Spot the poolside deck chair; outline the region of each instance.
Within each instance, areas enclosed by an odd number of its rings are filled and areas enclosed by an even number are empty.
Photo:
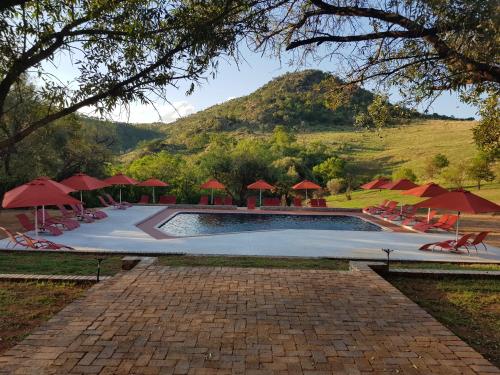
[[[127,207],[131,207],[132,205],[132,204],[126,201],[116,202],[112,196],[110,194],[106,193],[105,194],[105,195],[108,199],[111,204],[117,205],[121,205]]]
[[[456,215],[442,215],[446,218],[443,220],[440,219],[437,223],[433,224],[427,224],[423,223],[419,224],[417,224],[412,228],[414,229],[425,232],[431,229],[439,229],[447,231],[451,231],[458,220],[458,216]]]
[[[247,198],[247,209],[255,209],[256,207],[256,197],[252,196],[251,196]]]
[[[402,225],[407,226],[413,224],[414,225],[418,223],[430,223],[431,221],[437,213],[437,211],[435,210],[431,210],[428,215],[429,216],[423,217],[418,217],[415,215],[405,218],[401,224]]]
[[[79,205],[70,205],[70,206],[74,212],[78,215],[85,215],[89,216],[93,219],[95,219],[100,220],[108,217],[108,215],[103,211],[95,209],[85,209],[82,204],[77,204]]]
[[[28,231],[33,231],[35,230],[35,226],[34,224],[29,218],[26,214],[17,214],[16,216],[19,222],[24,229]],[[51,234],[52,235],[57,236],[63,234],[63,232],[57,227],[53,225],[45,223],[47,224],[43,225],[39,225],[38,229],[43,232],[47,232]]]
[[[214,205],[223,205],[223,198],[221,197],[216,196],[218,197],[214,197]]]
[[[147,195],[142,195],[138,202],[138,204],[148,204],[149,202],[150,197]]]
[[[318,199],[317,201],[318,203],[318,207],[322,207],[323,208],[327,207],[327,205],[326,200],[321,198],[322,199]]]
[[[202,195],[200,198],[199,203],[197,204],[202,205],[208,205],[209,203],[209,197],[206,195]]]
[[[26,243],[28,248],[39,250],[58,250],[63,249],[74,250],[74,248],[61,244],[57,243],[44,239],[35,239],[26,235],[22,233],[17,232],[16,235],[22,238]]]
[[[470,255],[470,252],[468,246],[470,246],[469,240],[475,235],[473,234],[465,234],[460,238],[456,241],[454,240],[450,240],[431,243],[426,244],[421,246],[418,250],[430,250],[434,251],[436,248],[440,248],[441,250],[456,251],[464,247]]]
[[[377,210],[384,209],[389,202],[389,200],[388,199],[384,199],[383,202],[377,205],[369,206],[364,208],[363,211]]]
[[[109,203],[105,201],[104,197],[103,197],[99,195],[98,198],[99,202],[105,207],[112,207],[116,209],[126,209],[127,207],[123,206],[125,205],[115,204]]]
[[[294,197],[293,200],[293,206],[296,207],[302,207],[302,199],[299,197]]]
[[[281,204],[281,202],[279,198],[272,197],[270,198],[265,198],[264,197],[262,206],[269,206],[273,207],[280,206]]]
[[[365,213],[369,213],[375,215],[379,215],[390,211],[391,212],[397,207],[398,203],[397,201],[389,201],[384,207],[378,208],[369,209],[365,211]]]
[[[224,201],[223,204],[226,205],[233,205],[233,198],[230,196],[228,195],[224,197]]]
[[[415,216],[417,209],[412,205],[404,205],[401,210],[401,211],[393,213],[385,213],[381,215],[383,217],[388,220],[392,221],[409,219]]]
[[[38,221],[42,223],[46,223],[55,225],[60,226],[65,230],[73,230],[79,227],[81,225],[76,220],[65,218],[54,217],[49,214],[47,210],[42,209],[36,211]]]
[[[82,221],[86,223],[91,223],[95,221],[93,217],[84,213],[83,215],[79,214],[73,210],[69,210],[63,205],[57,205],[58,208],[60,212],[64,218],[73,219],[73,218]]]
[[[159,199],[158,203],[163,204],[176,204],[176,197],[173,195],[163,195],[159,197]]]
[[[384,218],[387,216],[390,216],[398,213],[399,211],[400,213],[400,209],[398,206],[398,202],[396,201],[391,201],[387,206],[385,209],[375,212],[375,214],[380,216]]]
[[[11,247],[13,248],[17,247],[15,246],[28,247],[28,243],[23,239],[23,237],[13,233],[7,229],[3,227],[0,226],[0,231],[4,232],[4,233],[7,237],[7,243],[6,248],[9,248],[9,246],[13,246]]]
[[[311,201],[309,202],[311,207],[319,207],[318,202],[318,200],[313,198],[309,200]]]
[[[485,231],[477,234],[474,238],[470,240],[468,245],[470,246],[474,246],[476,252],[478,251],[476,246],[480,244],[484,246],[485,251],[487,251],[487,247],[484,241],[490,232],[486,231]]]

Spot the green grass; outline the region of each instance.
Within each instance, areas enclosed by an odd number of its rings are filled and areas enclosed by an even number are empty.
[[[342,260],[311,258],[287,258],[265,257],[250,257],[204,256],[162,256],[158,258],[161,265],[177,267],[187,266],[188,267],[244,267],[267,268],[300,269],[316,269],[339,270],[348,270],[349,266],[348,261]]]
[[[92,255],[69,254],[69,253],[52,254],[42,253],[37,254],[29,253],[24,254],[20,253],[16,254],[0,252],[0,273],[11,273],[40,274],[45,275],[49,274],[58,275],[94,275],[97,271],[97,258]],[[103,256],[104,259],[101,264],[101,275],[113,275],[121,270],[121,256]]]
[[[391,268],[396,269],[396,268],[405,269],[422,269],[445,270],[466,270],[489,271],[500,271],[500,264],[475,264],[453,263],[443,263],[421,262],[391,262]]]
[[[381,190],[361,190],[352,192],[352,199],[348,201],[344,194],[341,194],[327,197],[327,201],[330,207],[353,208],[361,208],[381,203],[385,199],[394,200],[404,204],[414,204],[425,199],[401,194],[401,191]],[[467,186],[466,189],[478,195],[495,202],[500,202],[500,183],[490,183],[483,186],[479,191],[473,186]]]
[[[452,277],[437,281],[432,279],[423,278],[389,277],[389,281],[411,299],[422,307],[461,338],[496,365],[500,366],[500,280],[487,280],[463,279]]]

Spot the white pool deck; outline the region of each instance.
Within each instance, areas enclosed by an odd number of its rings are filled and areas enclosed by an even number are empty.
[[[487,253],[483,249],[476,255],[475,251],[469,255],[436,251],[432,252],[419,251],[418,248],[421,244],[454,238],[452,234],[435,234],[399,233],[387,231],[375,232],[323,230],[284,230],[251,232],[166,239],[155,239],[134,225],[164,209],[157,206],[135,206],[125,210],[106,209],[109,218],[92,224],[83,224],[78,228],[57,237],[46,237],[55,242],[61,243],[83,251],[95,251],[140,253],[177,253],[219,255],[287,256],[348,258],[357,259],[385,259],[386,255],[380,249],[387,248],[395,250],[391,255],[391,259],[438,261],[483,262],[500,262],[500,249],[489,245]],[[0,240],[0,248],[6,248],[6,240]]]

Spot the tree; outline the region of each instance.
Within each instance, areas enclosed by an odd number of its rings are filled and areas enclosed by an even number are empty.
[[[468,177],[476,181],[478,190],[480,190],[481,186],[481,181],[492,181],[495,179],[495,175],[491,168],[491,163],[486,154],[480,153],[471,160],[470,164],[467,169],[467,173]]]
[[[342,179],[336,178],[328,181],[326,185],[327,189],[330,193],[330,194],[335,195],[339,193],[344,187],[344,180]]]
[[[428,177],[432,179],[433,178],[438,174],[440,173],[442,169],[447,167],[449,165],[449,161],[448,159],[444,154],[438,153],[433,157],[427,160],[425,167],[425,172]]]
[[[337,178],[341,178],[345,177],[345,170],[346,162],[344,159],[337,157],[330,157],[321,163],[313,167],[313,174],[317,177],[324,183],[333,179]]]
[[[445,180],[451,184],[451,187],[459,189],[464,187],[465,182],[467,173],[467,166],[463,162],[455,165],[451,165],[443,170],[442,175],[444,180]]]
[[[464,91],[470,89],[483,92],[491,88],[498,93],[500,89],[500,53],[497,36],[500,31],[500,24],[497,20],[498,4],[496,0],[473,1],[467,0],[445,1],[388,1],[378,0],[358,2],[347,0],[328,1],[318,0],[287,0],[276,2],[273,11],[269,12],[270,22],[269,30],[264,36],[256,35],[257,47],[274,48],[279,53],[285,50],[295,52],[295,57],[301,61],[309,57],[319,60],[326,58],[336,59],[344,67],[345,75],[351,84],[360,83],[373,79],[384,85],[397,84],[401,89],[401,94],[420,100],[435,96],[444,90]]]
[[[394,180],[405,179],[407,179],[413,182],[417,181],[417,177],[411,168],[409,168],[403,167],[394,172],[392,176]]]
[[[480,111],[481,119],[478,125],[473,130],[473,134],[474,140],[477,146],[482,152],[486,153],[488,158],[493,159],[500,159],[500,95],[495,94],[490,96],[480,104]]]
[[[383,128],[389,126],[393,122],[394,118],[389,101],[387,96],[383,95],[376,95],[373,100],[368,106],[366,110],[358,113],[354,119],[354,126],[371,130],[380,130]]]
[[[48,0],[44,1],[26,0],[9,0],[0,4],[0,152],[4,155],[11,152],[16,144],[33,132],[84,107],[93,107],[102,114],[121,104],[127,104],[135,101],[150,102],[148,94],[164,97],[166,88],[184,80],[195,83],[207,72],[215,73],[218,58],[223,54],[237,56],[237,40],[248,31],[258,29],[262,18],[260,1],[234,1],[216,0],[211,2],[135,0]],[[13,113],[18,112],[26,99],[19,89],[19,83],[31,79],[36,90],[33,97],[44,108],[33,117],[26,118],[15,126],[9,121]],[[74,74],[70,82],[63,82],[62,78],[54,76],[52,66],[71,58]]]

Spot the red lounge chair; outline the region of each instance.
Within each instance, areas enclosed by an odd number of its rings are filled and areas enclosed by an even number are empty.
[[[367,207],[362,210],[364,211],[369,211],[376,210],[385,209],[387,205],[390,201],[386,199],[384,199],[382,203],[378,205],[370,206]]]
[[[35,227],[34,223],[30,220],[26,214],[17,214],[16,217],[17,217],[19,222],[24,229],[28,231],[34,231]],[[53,225],[47,224],[47,223],[41,227],[40,223],[38,229],[43,232],[47,232],[51,234],[52,235],[57,236],[63,234],[63,233],[60,229]]]
[[[299,197],[294,197],[293,200],[293,206],[298,207],[302,207],[302,199]]]
[[[446,218],[443,220],[440,219],[437,223],[433,224],[424,224],[426,223],[417,224],[413,227],[414,229],[425,232],[431,229],[439,229],[447,231],[451,230],[458,220],[458,216],[456,215],[442,215]]]
[[[365,212],[372,214],[381,214],[390,211],[392,211],[397,207],[398,203],[399,202],[393,201],[389,201],[385,206],[381,208],[377,208],[366,210]]]
[[[317,200],[318,204],[318,207],[327,207],[327,204],[325,199],[319,199]]]
[[[138,204],[148,204],[149,202],[149,196],[147,195],[142,195],[139,201],[138,200]]]
[[[127,207],[131,207],[132,205],[132,204],[126,201],[122,201],[121,203],[115,201],[111,195],[107,193],[105,193],[105,195],[108,199],[111,204],[116,205],[121,205]]]
[[[162,204],[176,204],[176,197],[172,195],[164,195],[159,197],[159,203]]]
[[[482,245],[484,246],[485,251],[487,251],[487,248],[484,242],[483,242],[490,232],[484,231],[486,232],[481,232],[476,235],[474,239],[470,241],[468,245],[470,246],[474,246],[475,247],[477,253],[477,245],[481,244]]]
[[[387,208],[383,210],[381,210],[375,213],[375,214],[385,218],[386,216],[390,216],[398,213],[399,211],[400,213],[400,208],[398,208],[398,202],[394,201],[391,201],[387,206]]]
[[[404,205],[402,209],[402,211],[395,213],[391,214],[387,213],[388,214],[382,214],[381,216],[391,221],[400,220],[410,219],[415,216],[416,212],[417,209],[412,205]]]
[[[43,239],[35,239],[24,234],[17,232],[19,233],[15,233],[24,240],[28,248],[39,250],[46,250],[44,249],[53,250],[58,250],[63,249],[74,250],[74,248]]]
[[[256,197],[252,196],[247,198],[247,209],[255,209],[256,207]]]
[[[226,205],[233,205],[233,200],[231,196],[225,196],[223,204]]]
[[[5,228],[0,226],[0,230],[4,232],[7,237],[8,242],[6,248],[10,248],[9,247],[11,244],[13,249],[17,246],[26,247],[28,247],[28,245],[22,236],[16,235],[18,234],[13,234],[12,232]]]
[[[264,198],[263,201],[263,206],[270,206],[274,207],[282,205],[281,204],[281,202],[279,198]]]
[[[95,221],[94,218],[89,215],[83,214],[85,215],[80,215],[75,212],[75,211],[68,211],[64,205],[57,205],[58,208],[64,218],[71,219],[75,218],[86,223],[91,223]]]
[[[116,209],[126,209],[126,207],[122,205],[116,204],[110,204],[107,202],[105,200],[102,196],[98,196],[98,199],[103,206],[106,207],[112,207]]]
[[[415,222],[414,226],[417,223],[427,223],[431,221],[437,213],[436,209],[431,211],[429,212],[428,216],[424,217],[418,217],[414,215],[414,216],[406,218],[403,220],[402,225],[407,225],[407,226]]]
[[[223,205],[223,198],[221,197],[214,197],[214,205]]]
[[[469,240],[475,235],[473,234],[466,234],[456,241],[454,240],[449,240],[445,241],[426,244],[420,247],[419,250],[430,250],[434,251],[435,248],[438,247],[443,250],[457,251],[461,248],[465,248],[469,254],[468,246],[470,246]]]
[[[313,207],[319,207],[318,202],[318,200],[316,199],[310,199],[310,206]]]
[[[62,218],[52,217],[46,210],[40,209],[42,210],[37,210],[37,217],[38,221],[42,223],[44,222],[50,224],[57,225],[61,226],[64,230],[73,230],[79,227],[81,225],[75,220],[66,218]]]
[[[199,203],[197,204],[202,205],[208,205],[209,203],[209,197],[206,195],[202,195],[200,198]]]
[[[108,215],[103,211],[98,210],[94,209],[85,209],[82,204],[78,204],[80,205],[70,205],[75,213],[78,215],[82,215],[82,211],[84,216],[85,215],[89,216],[94,219],[100,220],[108,217]]]

